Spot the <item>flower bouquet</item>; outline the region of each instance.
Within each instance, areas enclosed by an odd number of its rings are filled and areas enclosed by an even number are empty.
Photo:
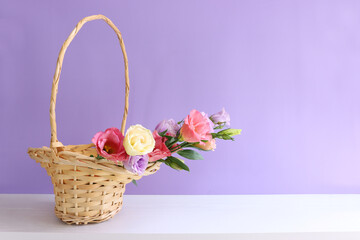
[[[128,111],[129,95],[129,76],[128,61],[122,36],[117,27],[106,17],[102,15],[94,15],[81,19],[64,43],[60,51],[53,80],[50,103],[50,118],[51,134],[50,147],[34,148],[28,148],[28,155],[41,164],[51,178],[54,187],[55,203],[55,213],[57,217],[67,224],[83,224],[103,222],[112,217],[122,209],[123,197],[126,184],[138,180],[143,176],[154,174],[163,163],[177,170],[190,170],[184,161],[179,158],[196,159],[203,159],[197,150],[215,150],[215,139],[233,140],[233,136],[239,134],[241,130],[229,129],[230,118],[224,109],[220,112],[209,117],[205,114],[193,109],[186,118],[179,122],[172,120],[165,120],[158,124],[153,132],[139,125],[132,126],[125,132],[125,128]],[[125,104],[121,130],[112,127],[102,132],[98,132],[92,139],[92,144],[72,145],[64,145],[58,140],[55,107],[61,70],[65,53],[71,42],[85,23],[99,19],[105,21],[116,33],[123,54],[125,71]]]
[[[224,108],[218,113],[214,114],[209,117],[206,113],[198,111],[194,109],[190,113],[184,120],[177,122],[172,119],[162,121],[158,124],[153,132],[138,124],[130,127],[124,136],[118,128],[110,128],[102,132],[96,133],[92,140],[96,147],[97,153],[96,159],[106,159],[114,162],[120,166],[124,166],[129,172],[139,175],[144,174],[149,162],[154,163],[164,163],[173,169],[189,171],[189,167],[186,165],[185,161],[174,156],[175,153],[181,157],[192,160],[202,160],[203,158],[196,150],[208,151],[216,149],[216,139],[230,140],[234,140],[233,136],[240,134],[242,130],[229,128],[223,129],[230,126],[230,117]],[[94,158],[94,155],[89,156]],[[137,181],[133,180],[134,184]]]

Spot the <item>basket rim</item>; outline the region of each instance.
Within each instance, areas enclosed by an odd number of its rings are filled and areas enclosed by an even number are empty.
[[[162,162],[154,161],[156,162],[149,162],[144,174],[140,175],[133,173],[127,170],[123,165],[121,161],[114,162],[105,158],[99,160],[95,157],[91,157],[83,154],[82,152],[74,151],[74,148],[79,148],[83,150],[87,149],[92,148],[96,151],[94,144],[82,144],[78,145],[66,145],[62,148],[58,148],[55,152],[53,148],[44,146],[40,148],[35,148],[29,147],[28,152],[29,156],[37,162],[43,163],[47,163],[76,166],[87,167],[98,170],[108,171],[117,174],[125,174],[131,176],[132,178],[137,177],[141,178],[143,176],[151,175],[159,169]]]

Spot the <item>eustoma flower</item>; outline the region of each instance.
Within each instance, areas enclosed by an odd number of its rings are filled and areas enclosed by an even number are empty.
[[[124,137],[120,130],[116,128],[110,128],[105,130],[105,132],[100,132],[96,133],[94,137],[92,138],[92,142],[95,144],[98,154],[103,157],[113,161],[123,161],[127,160],[129,156],[128,156],[123,145],[123,141]]]
[[[149,153],[153,151],[155,145],[155,141],[151,132],[151,131],[138,124],[137,125],[131,126],[127,131],[124,140],[124,147],[126,151],[127,154],[131,156],[140,155],[144,155]]]
[[[195,147],[197,147],[204,150],[208,151],[210,150],[214,151],[216,147],[216,140],[214,139],[212,139],[202,144],[195,144]]]
[[[167,119],[169,120],[164,120],[159,123],[156,127],[155,130],[159,133],[166,131],[167,131],[166,133],[167,135],[175,137],[177,133],[180,128],[180,127],[176,122],[174,119]]]
[[[144,173],[147,167],[149,158],[148,155],[139,155],[135,156],[130,156],[128,160],[124,162],[124,167],[129,171],[136,174],[141,175]]]
[[[210,127],[210,132],[214,132],[214,124],[210,118],[209,118],[207,113],[203,112],[200,113],[206,118],[209,123]]]
[[[182,140],[183,140],[187,142],[200,142],[198,143],[202,145],[205,143],[201,141],[203,140],[207,140],[208,141],[212,139],[211,134],[211,127],[209,123],[208,118],[204,116],[198,111],[194,109],[190,113],[184,120],[184,123],[180,131]]]
[[[165,138],[167,137],[161,137],[156,130],[153,132],[153,136],[155,140],[155,146],[154,150],[150,153],[148,154],[149,156],[149,161],[151,162],[159,160],[169,156],[171,156],[171,152],[167,147],[165,143],[167,139]]]
[[[174,169],[190,171],[183,158],[193,160],[202,160],[203,158],[196,150],[214,151],[216,147],[216,139],[229,140],[235,140],[234,136],[241,134],[241,129],[223,128],[230,125],[230,116],[223,107],[220,112],[214,114],[209,117],[205,112],[200,112],[195,109],[178,124],[175,120],[171,119],[161,121],[152,132],[139,124],[131,126],[126,132],[125,136],[116,128],[110,128],[103,132],[99,132],[93,137],[92,141],[96,146],[98,154],[97,159],[105,158],[114,161],[118,166],[122,166],[127,170],[134,174],[140,175],[144,174],[150,161],[150,166],[156,165],[164,163]],[[177,153],[176,157],[171,155]],[[122,163],[116,163],[118,161],[122,161]]]
[[[230,117],[229,113],[226,112],[224,108],[222,108],[222,110],[220,112],[216,113],[211,116],[210,117],[211,121],[212,121],[216,124],[224,124],[225,122],[225,126],[229,127],[230,125]]]

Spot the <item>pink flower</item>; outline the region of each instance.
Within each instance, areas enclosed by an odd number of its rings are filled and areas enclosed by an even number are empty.
[[[202,115],[206,118],[210,125],[210,132],[213,133],[214,131],[214,124],[210,119],[208,116],[208,114],[204,112],[201,112]]]
[[[156,130],[153,132],[153,136],[155,140],[155,146],[154,150],[150,153],[148,154],[149,158],[149,162],[151,162],[159,160],[171,155],[171,151],[166,147],[165,143],[167,139],[166,137],[161,137]]]
[[[203,140],[211,140],[212,138],[210,132],[211,134],[211,127],[207,117],[202,115],[200,112],[194,109],[190,113],[184,120],[184,123],[180,131],[182,139],[187,142],[199,142],[202,146],[203,144],[204,143],[200,141]]]
[[[123,145],[123,141],[124,137],[120,130],[116,128],[108,128],[104,132],[100,132],[96,133],[94,137],[92,138],[92,142],[95,144],[98,154],[103,157],[109,160],[115,161],[124,161],[128,159],[129,157],[125,150],[125,149]]]

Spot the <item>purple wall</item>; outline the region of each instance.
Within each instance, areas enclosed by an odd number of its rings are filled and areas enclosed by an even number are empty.
[[[206,161],[190,161],[191,173],[175,171],[166,167],[153,176],[142,179],[137,188],[130,184],[126,193],[137,194],[256,194],[279,193],[360,193],[360,1],[286,1],[192,1],[96,1],[14,1],[0,0],[0,133],[0,193],[52,193],[50,179],[42,168],[26,155],[27,147],[49,146],[50,136],[49,117],[48,113],[51,85],[58,53],[63,42],[78,21],[84,16],[101,13],[109,17],[122,31],[129,57],[131,92],[128,125],[138,123],[152,129],[163,118],[181,119],[193,108],[212,113],[224,106],[231,114],[233,127],[244,129],[236,142],[218,142],[218,148],[214,153],[205,153]],[[111,29],[101,21],[88,23],[73,41],[66,54],[60,84],[57,109],[59,140],[66,144],[88,143],[95,132],[113,126],[120,127],[123,108],[124,81],[122,55],[115,36]]]

